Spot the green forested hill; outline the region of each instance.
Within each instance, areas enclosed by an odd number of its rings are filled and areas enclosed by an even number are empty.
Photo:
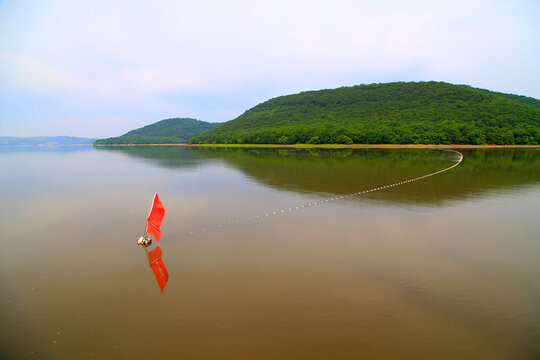
[[[310,91],[275,98],[253,107],[237,118],[228,122],[213,130],[190,138],[189,143],[284,143],[352,143],[381,144],[540,144],[540,101],[532,98],[440,82],[399,82],[394,83],[363,85],[328,90]]]
[[[220,123],[211,123],[189,118],[170,118],[130,131],[122,136],[98,140],[93,144],[98,145],[123,144],[153,144],[180,143],[184,142],[189,138],[193,136],[213,129],[222,124]]]
[[[503,96],[520,102],[531,105],[537,108],[540,108],[540,100],[533,98],[520,95],[502,93],[498,92],[493,92],[488,90],[482,89],[478,89],[480,90],[489,93]]]

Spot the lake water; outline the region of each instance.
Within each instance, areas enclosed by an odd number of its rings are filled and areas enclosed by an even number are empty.
[[[373,149],[345,150],[243,149],[167,147],[60,148],[0,148],[1,243],[0,358],[11,359],[393,359],[540,359],[540,149],[463,150],[464,160],[458,167],[430,178],[358,196],[342,196],[419,176],[453,165],[457,154],[438,150]],[[142,249],[135,244],[142,234],[153,194],[158,191],[166,211],[159,244],[170,278],[162,294]]]

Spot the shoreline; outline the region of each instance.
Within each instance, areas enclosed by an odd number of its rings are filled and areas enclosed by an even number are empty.
[[[540,148],[540,145],[474,145],[452,144],[454,145],[441,144],[437,145],[433,144],[198,144],[175,143],[171,144],[122,144],[92,145],[96,147],[147,146],[175,146],[198,147],[216,147],[239,148],[325,148],[331,149],[348,148],[363,148],[367,149],[372,148],[409,148],[413,149],[418,148],[449,149],[447,148],[460,149],[488,149],[511,148]]]

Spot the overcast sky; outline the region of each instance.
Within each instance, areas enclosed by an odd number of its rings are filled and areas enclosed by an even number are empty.
[[[443,81],[540,98],[540,1],[426,0],[414,1],[374,0],[364,1],[319,0],[183,1],[144,1],[8,0],[0,2],[0,136],[67,135],[89,137],[117,136],[129,130],[169,117],[190,117],[212,122],[231,120],[249,108],[270,98],[302,91],[370,83],[398,81]]]

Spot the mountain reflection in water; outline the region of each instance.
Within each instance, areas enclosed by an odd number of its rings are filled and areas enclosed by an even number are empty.
[[[157,166],[181,170],[208,165],[219,161],[231,168],[240,171],[253,181],[272,188],[306,194],[315,194],[323,198],[329,194],[343,195],[427,174],[448,167],[456,158],[456,154],[434,149],[338,149],[244,148],[164,146],[150,146],[132,147],[98,147],[99,150],[119,152]],[[407,185],[407,191],[402,191],[399,187],[368,195],[370,199],[400,203],[439,204],[446,201],[477,197],[483,194],[509,190],[540,182],[540,150],[511,148],[507,149],[470,149],[460,150],[464,156],[463,162],[456,168],[449,172]]]

